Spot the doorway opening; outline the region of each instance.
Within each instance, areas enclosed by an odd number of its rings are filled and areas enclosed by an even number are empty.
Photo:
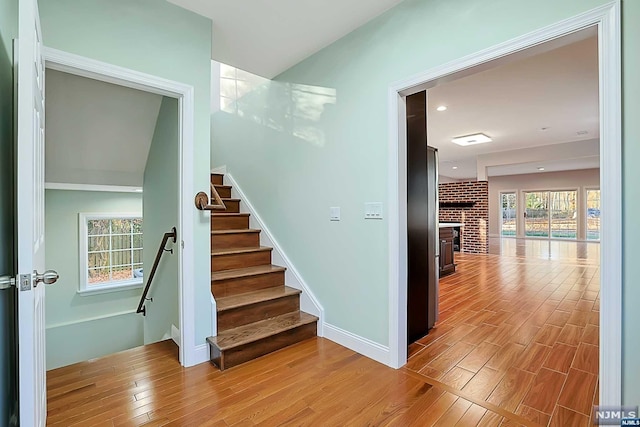
[[[602,242],[619,257],[621,250],[620,237],[618,233],[621,222],[620,213],[620,181],[618,165],[620,161],[620,122],[615,117],[619,102],[618,30],[609,18],[617,13],[614,5],[590,14],[586,14],[470,57],[461,60],[390,87],[390,111],[391,137],[390,141],[391,199],[393,216],[390,222],[391,262],[390,266],[391,298],[390,340],[392,366],[402,366],[407,359],[406,305],[410,296],[406,294],[407,261],[406,242],[407,187],[405,163],[407,130],[403,123],[406,96],[436,87],[440,84],[534,54],[536,49],[553,49],[583,36],[585,31],[598,32],[597,41],[599,57],[598,63],[600,96],[598,103],[601,127],[599,136],[600,172],[598,191],[602,189],[602,211],[610,213],[603,217],[600,235]],[[600,381],[600,402],[620,403],[620,321],[616,316],[620,306],[620,261],[603,252],[598,254],[599,270],[591,276],[596,284],[603,283],[601,316],[597,311],[589,317],[599,324],[599,331],[591,327],[589,332],[599,334],[599,345],[596,356],[597,373],[595,379]],[[600,297],[583,293],[594,291],[584,289],[578,299],[557,300],[556,307],[563,302],[571,317],[577,304],[600,303]],[[553,213],[549,213],[548,234],[564,232],[558,224],[574,220],[560,205],[555,222],[557,227],[553,228]],[[491,165],[483,161],[477,161],[477,181],[485,181]],[[588,207],[575,206],[576,215],[588,216]],[[496,216],[497,234],[503,233],[499,207]],[[451,351],[465,353],[460,359],[473,351],[465,352],[462,345]],[[516,197],[516,206],[524,207],[523,202]],[[510,323],[522,325],[521,320],[514,318]],[[522,221],[522,231],[525,225],[524,218],[518,218],[516,222]],[[575,191],[575,198],[582,198],[580,191]],[[502,201],[501,197],[495,197],[495,205]],[[495,306],[496,314],[505,308]],[[466,244],[463,230],[462,247]],[[508,200],[503,209],[510,209]],[[591,298],[582,302],[582,295]],[[563,192],[574,191],[564,187]],[[573,194],[564,194],[570,200]],[[592,266],[585,266],[584,270],[590,270]],[[440,344],[451,346],[443,340]],[[534,49],[522,50],[534,45]],[[587,230],[588,221],[583,221]],[[449,368],[443,365],[434,368]],[[508,336],[506,332],[499,340]],[[501,345],[508,345],[508,339]],[[586,320],[585,327],[591,324]]]
[[[156,251],[164,233],[178,225],[178,198],[179,120],[177,99],[51,69],[46,69],[45,176],[45,254],[48,264],[56,266],[60,279],[46,291],[46,344],[48,370],[171,338],[179,345],[178,263],[171,244],[161,259],[146,299],[142,294],[152,275],[143,274],[152,270]],[[140,299],[146,309],[144,316],[136,312]]]
[[[124,270],[133,277],[123,280],[134,282],[146,273],[153,260],[165,232],[169,232],[174,225],[177,230],[177,243],[167,250],[173,250],[173,265],[162,260],[150,292],[152,298],[155,287],[161,293],[158,277],[170,277],[172,297],[170,321],[162,331],[153,329],[149,323],[148,334],[150,342],[170,337],[179,344],[179,361],[184,366],[191,366],[202,360],[201,347],[195,345],[195,320],[193,316],[194,295],[193,240],[183,238],[193,235],[194,213],[189,202],[193,192],[193,176],[182,171],[193,171],[193,87],[164,79],[44,47],[43,53],[48,73],[59,73],[74,79],[83,79],[97,85],[107,85],[130,95],[136,93],[156,107],[154,120],[143,120],[144,113],[140,111],[132,112],[133,118],[147,124],[144,130],[137,130],[152,136],[144,154],[144,165],[132,146],[122,148],[121,152],[112,153],[116,165],[119,159],[131,168],[138,167],[137,174],[123,167],[109,173],[98,168],[88,179],[89,188],[74,188],[73,184],[52,187],[54,191],[79,194],[78,190],[90,190],[97,183],[91,179],[110,178],[124,180],[111,185],[98,185],[102,195],[109,193],[112,199],[129,199],[130,205],[113,208],[100,218],[93,218],[90,211],[83,217],[86,223],[80,224],[80,216],[76,217],[76,234],[80,243],[80,229],[89,230],[108,222],[110,233],[86,234],[86,244],[109,241],[108,247],[88,252],[86,259],[107,258],[108,264],[96,266],[104,273],[108,270],[111,279],[114,271]],[[144,302],[147,318],[164,310],[161,302],[156,298]],[[86,271],[89,289],[93,280],[90,266]],[[145,268],[140,268],[143,251],[139,246],[141,239],[144,248]],[[137,300],[133,307],[122,308],[122,314],[136,310]],[[139,185],[128,184],[125,180],[138,177]],[[152,215],[142,212],[147,209],[160,210]],[[94,295],[101,296],[100,289],[95,289]],[[128,262],[117,263],[118,256]],[[145,220],[138,225],[139,214]],[[114,231],[113,225],[125,227]],[[158,299],[168,300],[168,294]],[[109,156],[102,161],[109,164]],[[104,114],[107,124],[110,117]]]

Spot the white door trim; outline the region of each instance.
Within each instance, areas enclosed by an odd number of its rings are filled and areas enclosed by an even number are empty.
[[[179,283],[180,341],[182,345],[179,352],[180,361],[183,366],[191,366],[201,362],[202,357],[198,356],[195,335],[194,248],[194,224],[197,212],[193,207],[192,198],[194,193],[194,178],[192,173],[194,165],[194,90],[192,86],[65,52],[45,47],[43,53],[47,68],[157,94],[178,99],[179,103],[180,128],[179,169],[180,178],[179,193],[180,206],[179,213],[178,236],[182,243],[177,245],[179,264]]]
[[[620,0],[616,0],[589,11],[490,48],[423,72],[390,85],[388,91],[388,115],[389,131],[388,156],[389,178],[388,182],[389,202],[389,339],[391,354],[391,366],[398,368],[407,362],[407,293],[406,152],[405,95],[423,89],[438,79],[503,57],[591,26],[596,26],[598,30],[599,50],[600,123],[601,131],[600,157],[602,198],[601,283],[600,338],[600,405],[619,405],[621,400],[622,346],[621,336],[622,322],[621,312],[622,278],[622,231],[621,122],[621,71]]]

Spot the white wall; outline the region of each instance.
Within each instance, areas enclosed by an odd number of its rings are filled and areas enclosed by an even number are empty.
[[[524,208],[521,202],[523,191],[540,190],[578,190],[578,206],[582,207],[585,203],[585,188],[599,188],[599,168],[582,170],[501,176],[495,177],[489,177],[489,236],[498,236],[500,232],[501,215],[500,204],[500,193],[514,191],[518,192],[517,216],[519,237],[523,237],[524,224],[523,217]],[[586,214],[585,209],[579,208],[578,213],[578,239],[585,239],[585,226]]]

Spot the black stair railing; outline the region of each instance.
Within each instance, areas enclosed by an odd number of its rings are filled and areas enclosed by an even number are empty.
[[[173,255],[173,249],[166,249],[167,242],[171,239],[173,243],[176,243],[177,235],[176,227],[172,227],[171,232],[164,233],[162,241],[159,247],[151,270],[149,275],[143,292],[140,299],[136,313],[142,313],[144,317],[146,313],[145,301],[153,301],[153,298],[146,298],[150,288],[158,266],[164,252],[169,252]]]

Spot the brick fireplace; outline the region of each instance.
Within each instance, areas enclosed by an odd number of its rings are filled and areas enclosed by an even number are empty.
[[[461,251],[467,253],[488,253],[488,228],[489,219],[488,200],[489,194],[487,181],[462,181],[464,182],[443,183],[439,184],[439,218],[440,222],[462,222],[465,226],[461,231]]]

